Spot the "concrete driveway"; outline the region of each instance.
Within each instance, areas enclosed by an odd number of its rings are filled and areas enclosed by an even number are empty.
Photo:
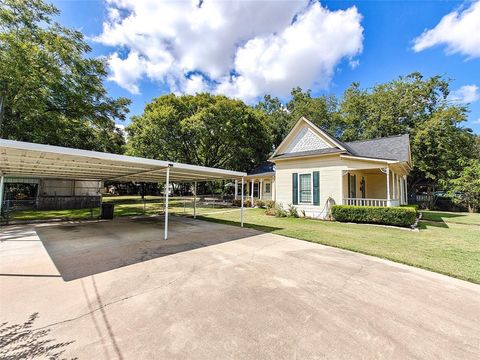
[[[61,358],[99,359],[325,359],[377,358],[400,359],[480,359],[480,286],[426,271],[355,253],[257,231],[172,216],[170,240],[163,242],[160,219],[117,219],[111,222],[81,223],[2,227],[0,237],[0,323],[9,322],[0,329],[0,356],[15,355],[14,359],[32,351],[41,358],[61,353]]]

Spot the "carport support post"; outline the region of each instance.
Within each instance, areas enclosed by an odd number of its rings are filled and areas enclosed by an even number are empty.
[[[195,180],[194,185],[194,209],[193,207],[194,213],[194,219],[196,219],[196,204],[197,198],[196,200],[197,190],[197,183]]]
[[[169,211],[168,204],[169,197],[170,173],[170,164],[167,168],[166,172],[165,199],[165,214],[164,233],[164,240],[168,240],[168,209]]]
[[[241,185],[241,219],[241,227],[243,227],[244,203],[244,179],[242,176]]]
[[[0,215],[2,214],[3,208],[3,204],[4,186],[4,177],[3,173],[0,177]]]

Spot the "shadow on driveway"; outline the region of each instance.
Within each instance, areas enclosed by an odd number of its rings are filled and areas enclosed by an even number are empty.
[[[54,264],[64,280],[69,281],[149,260],[165,256],[240,239],[260,234],[261,232],[257,230],[212,223],[178,216],[171,216],[169,223],[169,237],[167,241],[163,240],[163,218],[155,217],[127,218],[118,218],[112,221],[89,223],[65,224],[55,224],[35,229]],[[263,232],[275,230],[275,228],[262,228]]]

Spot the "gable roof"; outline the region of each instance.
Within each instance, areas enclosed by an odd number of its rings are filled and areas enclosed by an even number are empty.
[[[409,148],[410,146],[408,134],[379,138],[369,140],[349,142],[345,143],[352,155],[359,156],[383,159],[394,160],[402,162],[410,162],[410,157]]]
[[[408,134],[379,138],[368,140],[348,142],[342,142],[324,130],[321,129],[303,117],[302,117],[292,129],[273,154],[271,160],[330,154],[339,153],[352,156],[369,158],[383,160],[405,162],[411,162],[409,136]],[[297,132],[298,128],[303,124],[315,130],[324,137],[331,141],[332,147],[328,148],[321,148],[304,151],[279,153],[280,149],[285,147],[287,143],[293,139],[292,134]]]

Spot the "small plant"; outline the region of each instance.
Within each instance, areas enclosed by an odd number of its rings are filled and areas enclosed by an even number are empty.
[[[306,211],[302,209],[301,211],[300,209],[303,218],[307,217],[306,216]]]
[[[263,200],[257,199],[254,203],[255,207],[260,208],[265,208],[265,202]]]
[[[270,209],[274,208],[275,206],[275,201],[271,200],[266,200],[265,202],[265,206],[267,210]]]
[[[291,204],[289,204],[288,207],[287,212],[287,216],[290,217],[297,218],[299,217],[297,208]]]
[[[241,201],[240,199],[236,199],[232,201],[232,206],[239,207],[241,206]],[[251,200],[247,199],[244,199],[244,207],[251,207]]]
[[[274,209],[275,209],[274,213],[276,217],[287,217],[288,213],[285,210],[281,204],[276,204]]]

